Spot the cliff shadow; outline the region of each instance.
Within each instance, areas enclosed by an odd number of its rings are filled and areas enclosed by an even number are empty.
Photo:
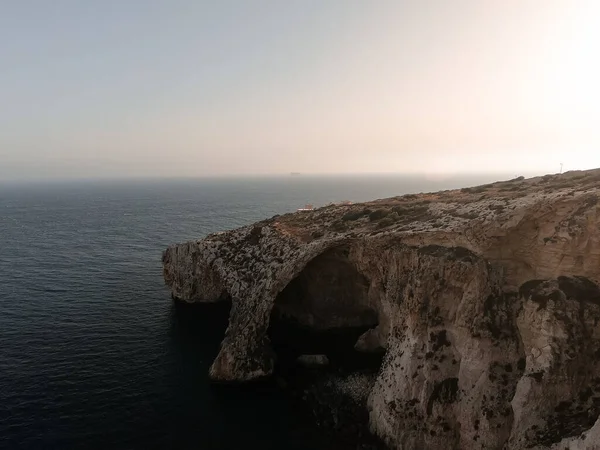
[[[170,327],[169,334],[174,345],[190,348],[195,352],[203,355],[204,360],[211,361],[218,353],[220,344],[225,334],[228,324],[231,307],[231,301],[228,297],[222,301],[211,303],[187,303],[176,300],[172,302],[170,317]]]

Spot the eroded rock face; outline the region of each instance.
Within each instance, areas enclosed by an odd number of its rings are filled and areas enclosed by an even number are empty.
[[[526,357],[526,366],[524,375],[518,382],[513,404],[516,415],[510,442],[514,448],[543,448],[558,443],[566,436],[580,436],[593,426],[600,413],[600,290],[597,285],[584,278],[560,277],[556,280],[534,281],[524,284],[521,290],[524,301],[517,322]]]
[[[598,445],[600,405],[600,230],[598,201],[600,170],[497,183],[469,189],[394,198],[358,205],[333,206],[274,218],[237,230],[210,236],[203,240],[168,247],[163,256],[165,279],[177,299],[192,302],[211,302],[228,299],[232,302],[229,325],[219,354],[210,371],[214,380],[243,382],[271,375],[277,358],[271,346],[269,328],[273,320],[290,320],[310,330],[326,333],[341,329],[366,330],[356,335],[354,349],[366,353],[386,352],[378,374],[369,386],[367,405],[371,430],[393,449],[452,449],[593,448]]]
[[[395,254],[390,252],[381,259],[383,282],[393,288],[386,291],[386,311],[390,318],[386,357],[370,397],[372,428],[391,445],[407,448],[500,448],[510,434],[512,414],[510,403],[520,374],[516,365],[521,356],[518,336],[514,322],[516,303],[513,296],[500,294],[496,272],[486,261],[464,248],[427,247],[404,249],[402,258],[393,264],[385,256],[395,259]],[[490,428],[494,433],[479,432]]]

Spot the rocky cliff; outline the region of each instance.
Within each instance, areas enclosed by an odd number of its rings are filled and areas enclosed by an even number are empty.
[[[212,235],[202,240],[170,246],[163,254],[164,276],[176,299],[188,302],[231,301],[229,325],[210,374],[214,380],[244,382],[272,375],[287,346],[276,343],[275,324],[288,324],[318,334],[352,329],[351,352],[383,355],[377,374],[363,388],[370,429],[391,448],[412,449],[600,449],[600,207],[600,169],[501,182],[464,189],[391,198],[362,204],[333,206],[279,216],[236,230]],[[331,360],[337,351],[325,348]]]

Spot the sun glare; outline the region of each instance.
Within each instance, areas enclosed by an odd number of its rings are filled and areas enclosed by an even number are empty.
[[[549,40],[545,55],[544,68],[541,81],[543,98],[541,100],[542,105],[550,111],[556,114],[562,124],[571,130],[589,134],[595,134],[598,139],[596,122],[600,114],[600,61],[597,56],[600,45],[600,29],[597,25],[597,21],[600,16],[600,2],[590,1],[578,4],[567,17],[558,33],[554,33],[554,39]]]

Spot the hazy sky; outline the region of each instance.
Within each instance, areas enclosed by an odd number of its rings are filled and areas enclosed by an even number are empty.
[[[0,178],[79,175],[84,176],[203,175],[236,173],[339,172],[371,172],[558,171],[561,161],[567,169],[600,167],[600,2],[596,0],[471,0],[209,0],[103,0],[5,0],[0,11]]]

